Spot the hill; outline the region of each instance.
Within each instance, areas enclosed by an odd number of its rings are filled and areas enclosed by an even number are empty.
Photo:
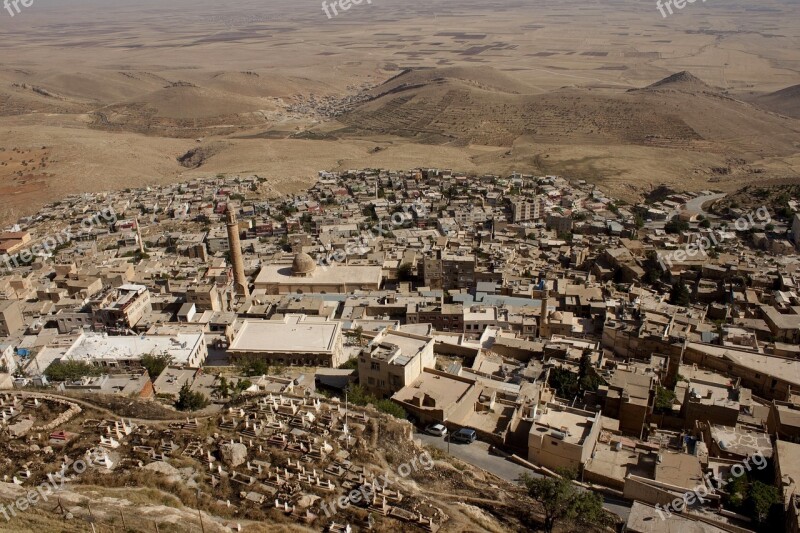
[[[344,127],[334,134],[343,135],[372,133],[395,134],[434,144],[452,143],[509,146],[522,136],[543,142],[573,144],[615,144],[668,147],[689,150],[724,152],[735,151],[741,156],[767,153],[777,156],[795,153],[794,143],[800,138],[800,123],[773,115],[747,103],[727,97],[687,72],[681,72],[643,88],[631,91],[598,90],[584,87],[570,87],[538,94],[517,83],[508,83],[503,74],[486,67],[479,69],[434,69],[402,74],[374,90],[376,97],[339,118]]]
[[[800,85],[794,85],[778,91],[757,97],[752,100],[754,104],[765,109],[790,117],[796,118],[800,118]]]
[[[673,90],[693,93],[700,92],[708,92],[719,93],[720,90],[712,87],[699,78],[687,71],[681,71],[660,80],[641,89],[632,89],[631,92],[643,91]]]

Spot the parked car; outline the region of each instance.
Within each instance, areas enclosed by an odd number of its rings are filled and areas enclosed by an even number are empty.
[[[424,431],[428,434],[435,436],[442,437],[446,436],[448,432],[446,427],[442,424],[432,424],[427,426]]]
[[[467,428],[463,428],[450,435],[450,441],[455,442],[469,444],[477,440],[477,434],[475,430]]]

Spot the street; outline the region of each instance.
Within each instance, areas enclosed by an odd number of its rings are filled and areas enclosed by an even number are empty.
[[[517,483],[524,472],[536,477],[540,477],[540,475],[523,466],[506,459],[499,455],[494,455],[489,452],[489,444],[480,441],[476,441],[469,445],[450,443],[450,455],[484,470],[512,483]],[[625,500],[605,495],[601,495],[605,501],[604,508],[620,516],[624,520],[628,520],[631,504]],[[436,437],[417,431],[414,436],[423,443],[447,452],[449,443],[441,437]]]

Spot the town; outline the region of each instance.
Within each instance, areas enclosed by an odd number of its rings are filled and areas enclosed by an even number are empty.
[[[681,192],[659,187],[636,206],[608,196],[580,176],[470,175],[447,169],[416,168],[403,171],[373,169],[319,173],[315,186],[295,195],[268,195],[265,177],[219,175],[172,185],[68,196],[0,233],[0,440],[10,452],[0,467],[3,481],[28,495],[57,472],[77,485],[173,487],[182,503],[196,508],[194,530],[232,531],[252,520],[301,525],[319,531],[390,530],[459,531],[465,528],[441,502],[448,494],[491,514],[490,500],[515,509],[504,530],[532,529],[520,518],[531,506],[546,531],[561,517],[536,495],[541,480],[561,481],[603,507],[590,527],[615,527],[630,532],[800,530],[800,212],[800,186],[781,186],[777,195],[756,186],[728,195],[715,191]],[[45,508],[70,506],[69,496],[55,491]],[[26,510],[4,506],[5,520],[19,520]],[[95,511],[90,520],[114,524],[120,518]],[[89,466],[81,473],[73,464],[91,450]],[[452,464],[465,465],[484,477],[470,479]],[[387,451],[377,463],[375,448]]]

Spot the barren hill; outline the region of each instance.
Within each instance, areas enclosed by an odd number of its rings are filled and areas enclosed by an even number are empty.
[[[459,83],[479,89],[496,92],[514,94],[524,94],[534,92],[532,88],[510,76],[490,67],[455,67],[406,70],[370,91],[372,97],[378,97],[390,93],[397,92],[430,85],[444,85],[450,83]]]
[[[783,115],[796,118],[800,118],[800,85],[795,85],[775,92],[757,97],[752,102],[758,106]]]
[[[644,91],[667,90],[674,90],[688,92],[720,92],[720,90],[712,87],[699,78],[687,71],[681,71],[660,80],[642,89],[632,89],[631,92]]]
[[[741,156],[752,153],[789,154],[796,151],[794,143],[800,140],[800,123],[767,113],[751,105],[717,93],[708,85],[686,72],[676,74],[640,90],[614,92],[578,87],[565,88],[541,94],[521,93],[519,84],[507,84],[503,74],[485,68],[478,70],[433,69],[400,75],[374,91],[378,96],[339,119],[347,127],[336,133],[341,135],[370,133],[397,134],[433,144],[447,143],[507,146],[523,135],[544,142],[572,144],[617,144],[666,147],[692,150],[724,152],[735,150]]]

